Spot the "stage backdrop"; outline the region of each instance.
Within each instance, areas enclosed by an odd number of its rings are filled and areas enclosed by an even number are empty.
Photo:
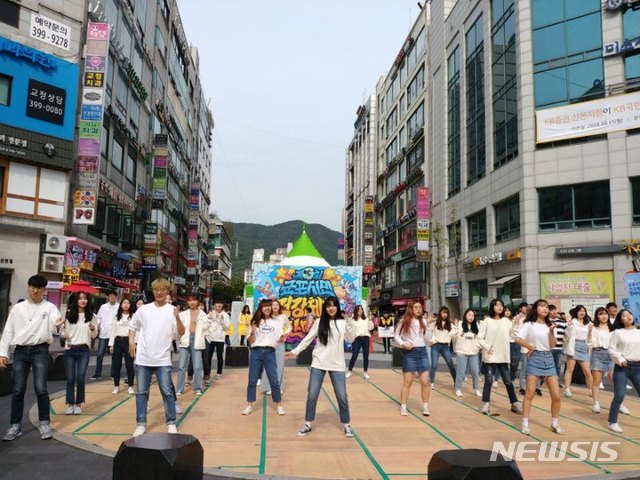
[[[322,301],[329,296],[336,296],[339,300],[343,312],[350,314],[354,311],[356,305],[361,304],[362,283],[362,267],[332,266],[294,266],[259,264],[254,269],[253,312],[257,308],[259,301],[266,298],[276,299],[282,304],[282,309],[292,317],[292,331],[286,340],[286,344],[296,344],[304,337],[308,330],[306,315],[306,306],[311,307],[315,317],[319,317],[321,313]]]

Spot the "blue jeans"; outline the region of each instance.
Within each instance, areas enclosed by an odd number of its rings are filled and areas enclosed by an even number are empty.
[[[369,360],[370,336],[359,336],[353,341],[352,346],[352,354],[351,358],[349,362],[349,371],[352,371],[361,349],[362,347],[363,353],[363,370],[367,372],[369,364]]]
[[[561,378],[561,365],[563,354],[563,353],[562,349],[553,349],[551,350],[553,357],[557,374],[559,379]]]
[[[455,390],[461,390],[465,375],[467,371],[467,365],[471,372],[472,378],[472,385],[474,390],[479,389],[479,362],[477,354],[469,355],[464,355],[459,353],[456,355],[457,363],[457,372],[455,382]]]
[[[436,343],[431,346],[431,355],[430,382],[434,383],[438,361],[438,357],[441,355],[444,359],[448,367],[454,383],[456,379],[456,371],[454,366],[450,348],[449,344],[440,343]]]
[[[94,376],[101,377],[102,375],[103,359],[107,352],[109,339],[107,338],[99,338],[97,353],[96,366]]]
[[[88,345],[86,348],[80,347],[73,347],[64,351],[64,363],[66,378],[66,397],[65,402],[70,405],[79,405],[85,403],[85,378],[90,356],[90,351]]]
[[[193,377],[193,387],[194,391],[202,391],[202,383],[203,363],[202,350],[195,350],[195,334],[190,334],[189,347],[180,347],[179,365],[177,379],[177,392],[184,392],[185,382],[185,377],[189,364],[189,359],[191,358],[193,365],[194,374]]]
[[[626,386],[628,381],[631,381],[637,392],[640,396],[640,361],[633,362],[629,361],[627,367],[623,368],[618,365],[614,366],[613,376],[614,392],[614,397],[610,407],[608,421],[610,424],[618,422],[618,418],[620,407],[623,402],[626,392]]]
[[[311,367],[310,372],[310,377],[308,387],[308,394],[305,415],[305,421],[310,422],[315,421],[316,408],[317,402],[324,378],[327,371]],[[346,387],[345,371],[328,371],[339,407],[340,422],[347,424],[350,422],[349,408]]]
[[[482,400],[485,404],[490,401],[491,390],[493,381],[495,377],[495,371],[498,371],[507,390],[510,402],[512,404],[518,401],[513,384],[510,378],[509,371],[509,364],[505,363],[485,363],[485,378],[483,388]]]
[[[517,343],[513,342],[510,345],[510,376],[513,383],[516,378],[518,370],[519,360],[520,362],[521,347]],[[496,382],[498,379],[496,377]]]
[[[257,382],[261,375],[263,370],[265,371],[271,387],[272,393],[272,398],[275,403],[281,403],[281,390],[278,378],[275,350],[273,347],[252,347],[249,359],[249,376],[247,388],[247,402],[252,403],[256,401],[256,394]]]
[[[176,400],[174,387],[171,377],[171,366],[146,366],[136,365],[137,388],[136,395],[136,421],[138,426],[145,426],[147,418],[147,408],[151,378],[151,374],[155,372],[159,389],[163,400],[166,422],[167,425],[175,424],[176,418]]]
[[[285,359],[284,357],[285,353],[285,347],[284,342],[280,343],[277,343],[275,349],[276,367],[277,365],[278,382],[280,387],[280,391],[284,391],[284,381]],[[271,391],[271,386],[268,377],[262,379],[261,385],[264,392]]]
[[[32,368],[34,373],[34,388],[37,398],[39,421],[49,423],[50,419],[50,402],[47,387],[47,380],[49,360],[49,344],[42,344],[35,346],[16,346],[13,360],[13,391],[11,405],[11,409],[10,424],[21,424],[24,407],[24,399],[30,368]]]

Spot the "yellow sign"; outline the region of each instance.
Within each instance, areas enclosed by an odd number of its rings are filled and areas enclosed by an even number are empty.
[[[615,298],[614,291],[614,279],[612,271],[585,271],[581,272],[551,273],[540,273],[540,286],[541,298],[556,297],[574,297],[583,298],[591,296]]]

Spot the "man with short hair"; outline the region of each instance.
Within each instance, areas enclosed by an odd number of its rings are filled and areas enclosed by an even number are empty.
[[[112,322],[115,317],[116,317],[119,305],[115,291],[111,290],[106,291],[108,301],[99,308],[97,315],[98,322],[99,340],[97,354],[96,367],[94,375],[90,378],[93,380],[101,379],[102,375],[103,360],[107,352]]]
[[[203,353],[204,379],[205,385],[211,385],[211,379],[212,359],[214,350],[216,351],[217,361],[217,369],[216,378],[220,378],[223,372],[223,358],[225,339],[225,333],[231,324],[229,314],[223,310],[224,303],[221,299],[214,300],[214,309],[207,315],[211,320],[211,324],[206,335],[206,347]]]
[[[612,325],[614,321],[618,311],[618,307],[616,303],[614,302],[610,302],[606,304],[606,309],[609,316],[609,321]]]
[[[563,354],[563,348],[564,338],[567,326],[567,323],[563,317],[563,315],[558,312],[557,306],[550,304],[549,307],[549,320],[557,326],[554,330],[554,334],[556,341],[556,346],[552,348],[551,352],[553,357],[558,378],[561,378],[561,366]]]
[[[32,368],[34,375],[34,387],[37,398],[40,435],[44,441],[53,437],[50,425],[50,401],[47,389],[47,378],[49,362],[49,346],[53,340],[53,335],[63,323],[60,312],[56,306],[42,298],[48,280],[39,274],[28,278],[28,301],[17,303],[10,312],[0,342],[0,368],[4,368],[8,365],[10,347],[14,347],[13,366],[13,389],[11,406],[10,427],[3,438],[4,441],[11,441],[22,435],[21,425],[24,407],[24,399],[29,372]]]

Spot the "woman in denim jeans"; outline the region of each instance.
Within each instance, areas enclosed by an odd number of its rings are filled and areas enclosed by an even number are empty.
[[[69,297],[68,308],[64,327],[65,349],[63,358],[67,382],[66,387],[66,401],[67,407],[65,411],[66,415],[81,415],[81,404],[85,403],[85,376],[89,361],[91,341],[97,334],[97,319],[93,312],[93,306],[87,293],[82,293],[73,294]]]
[[[617,313],[614,323],[614,331],[611,336],[609,351],[611,357],[615,362],[613,378],[614,384],[614,397],[610,407],[609,418],[609,429],[617,433],[622,433],[622,429],[618,423],[618,415],[626,393],[627,380],[631,382],[640,396],[640,331],[634,327],[633,314],[627,309],[622,309]]]
[[[305,337],[295,349],[285,355],[286,359],[292,359],[307,348],[317,336],[318,341],[313,350],[313,358],[310,373],[305,415],[305,423],[296,435],[305,436],[312,431],[312,423],[315,419],[317,401],[325,375],[328,371],[339,408],[340,421],[343,425],[344,435],[348,438],[354,437],[349,423],[350,419],[349,408],[346,388],[345,369],[344,341],[351,342],[355,339],[355,330],[352,322],[345,320],[342,313],[339,301],[336,297],[327,297],[323,304],[320,319],[314,322],[311,328]]]
[[[472,376],[472,386],[476,396],[482,395],[479,389],[480,376],[479,375],[479,360],[478,355],[480,348],[477,338],[479,330],[475,312],[472,308],[468,308],[464,313],[462,322],[457,320],[452,330],[452,337],[455,343],[456,359],[457,360],[456,369],[455,393],[457,397],[462,397],[462,384],[468,368]]]
[[[199,308],[199,301],[197,295],[189,294],[187,300],[188,310],[181,312],[179,317],[185,328],[185,332],[181,337],[179,343],[179,352],[180,352],[176,391],[176,395],[183,395],[185,386],[185,376],[187,372],[190,358],[193,364],[194,373],[193,378],[193,390],[196,395],[201,395],[203,387],[203,358],[202,354],[205,349],[205,337],[213,321],[208,317],[206,313]]]
[[[453,361],[451,351],[451,323],[449,310],[446,306],[442,306],[439,311],[431,331],[431,347],[430,370],[430,379],[431,387],[434,387],[435,378],[439,355],[442,356],[449,370],[454,383],[456,379],[456,370]]]

